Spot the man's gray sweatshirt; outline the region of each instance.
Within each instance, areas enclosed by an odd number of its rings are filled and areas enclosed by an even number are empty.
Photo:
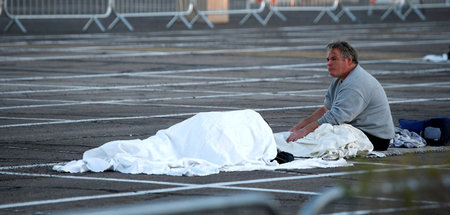
[[[390,109],[385,91],[379,82],[358,64],[350,73],[343,82],[338,78],[333,79],[331,83],[325,98],[324,104],[328,111],[318,120],[319,124],[328,123],[335,125],[346,123],[374,136],[385,139],[392,139],[394,136],[394,127]]]

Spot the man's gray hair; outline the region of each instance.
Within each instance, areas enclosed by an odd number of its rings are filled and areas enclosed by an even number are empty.
[[[358,56],[357,52],[348,42],[344,41],[334,41],[330,43],[327,46],[328,51],[330,51],[336,48],[337,49],[339,49],[343,58],[351,58],[354,63],[357,64],[358,64]]]

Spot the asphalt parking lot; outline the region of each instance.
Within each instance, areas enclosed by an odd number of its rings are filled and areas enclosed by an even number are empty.
[[[422,21],[415,17],[403,22],[394,17],[382,22],[373,17],[354,23],[345,19],[337,24],[325,18],[319,24],[311,25],[311,18],[300,21],[290,14],[288,23],[276,19],[264,28],[253,20],[242,26],[235,24],[239,17],[232,17],[230,24],[216,25],[215,30],[199,24],[189,31],[179,23],[169,30],[165,29],[162,17],[150,23],[147,19],[134,20],[136,32],[129,32],[122,26],[105,33],[92,29],[82,34],[77,27],[83,22],[71,20],[66,25],[60,22],[40,20],[29,26],[29,34],[23,34],[16,27],[0,36],[0,181],[0,214],[49,214],[64,211],[135,204],[171,203],[181,200],[216,197],[227,197],[245,193],[267,194],[280,214],[296,214],[307,201],[327,188],[343,184],[367,188],[365,196],[377,196],[372,199],[360,198],[339,201],[326,209],[326,213],[351,212],[391,214],[411,214],[411,208],[420,214],[448,214],[449,200],[449,186],[435,180],[441,178],[448,179],[450,162],[448,147],[428,147],[424,150],[391,150],[385,158],[357,158],[349,160],[354,166],[340,168],[237,172],[227,172],[201,177],[177,177],[161,175],[131,175],[114,172],[73,174],[58,173],[52,170],[53,164],[81,158],[83,152],[111,140],[144,138],[200,112],[233,110],[251,108],[262,114],[275,132],[285,131],[323,103],[323,97],[331,79],[326,70],[326,56],[325,45],[332,40],[348,40],[359,52],[362,65],[382,83],[388,96],[395,124],[402,118],[419,120],[450,115],[450,62],[424,62],[423,57],[429,54],[440,55],[449,51],[450,29],[449,10],[439,10],[434,13],[427,11],[428,21]],[[385,183],[403,184],[410,178],[426,185],[420,196],[413,192],[407,195],[394,189],[389,193],[380,192]],[[414,199],[412,207],[397,199]],[[8,21],[2,16],[0,27]],[[245,210],[241,213],[256,214]]]

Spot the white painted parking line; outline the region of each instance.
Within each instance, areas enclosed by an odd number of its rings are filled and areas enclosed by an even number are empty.
[[[176,97],[166,97],[143,99],[123,99],[119,100],[87,101],[63,101],[63,103],[39,104],[34,105],[30,105],[10,106],[0,107],[0,110],[18,109],[41,108],[68,106],[91,105],[107,104],[120,105],[125,105],[131,103],[138,103],[143,104],[151,102],[153,103],[148,105],[158,105],[153,102],[173,101],[180,100],[203,99],[229,98],[230,97],[242,97],[259,95],[276,96],[292,95],[301,96],[309,96],[309,94],[314,93],[320,92],[321,93],[326,91],[326,89],[315,89],[311,90],[308,90],[273,92],[259,92],[255,93],[251,92],[246,93],[242,92],[219,92],[223,94],[217,94],[217,91],[211,93],[215,95],[195,95]],[[202,93],[206,93],[208,91],[201,91]],[[46,102],[46,100],[42,100],[41,102]]]
[[[353,34],[357,33],[367,33],[367,29],[362,29],[358,32],[354,29],[344,30],[346,29],[340,29],[336,31],[331,30],[322,32],[288,32],[284,34],[284,38],[278,38],[278,33],[266,33],[263,35],[241,32],[237,36],[236,34],[222,35],[216,34],[188,36],[169,36],[137,37],[129,34],[125,37],[106,37],[104,38],[115,42],[115,46],[111,47],[106,44],[100,47],[101,41],[96,41],[91,38],[84,40],[62,39],[49,41],[45,40],[41,40],[37,37],[27,43],[19,42],[5,42],[0,44],[8,46],[7,48],[0,48],[0,50],[11,53],[34,52],[72,52],[100,53],[106,51],[111,52],[138,51],[132,49],[159,48],[173,47],[176,48],[192,47],[199,48],[222,47],[237,47],[241,48],[247,46],[252,47],[269,44],[272,45],[277,44],[281,44],[285,46],[292,44],[306,43],[311,44],[321,44],[326,37],[330,34],[348,32]],[[403,40],[408,39],[413,40],[417,39],[417,35],[399,34],[394,35],[390,34],[376,34],[377,39],[382,38],[386,40]],[[421,40],[436,40],[443,39],[441,35],[422,35]],[[141,45],[129,44],[131,42],[141,42]],[[217,42],[227,40],[227,43]],[[58,44],[61,47],[53,47]],[[165,42],[164,47],[160,44]]]
[[[71,86],[63,85],[57,85],[39,84],[32,84],[14,83],[0,83],[0,86],[20,87],[25,87],[32,88],[30,87],[48,88],[81,88],[84,86],[79,86],[69,85]]]
[[[12,91],[0,92],[0,95],[24,94],[41,93],[53,93],[82,91],[97,90],[125,90],[141,88],[151,88],[168,87],[205,86],[212,85],[235,84],[246,83],[269,82],[276,82],[293,80],[310,79],[315,79],[319,78],[328,77],[328,75],[310,75],[298,77],[299,76],[284,77],[262,78],[251,78],[234,80],[218,81],[211,81],[189,82],[173,83],[157,84],[135,85],[109,86],[93,87],[85,86],[76,86],[72,88],[57,89],[45,90],[34,90]],[[412,71],[408,72],[406,71],[403,73],[426,73],[427,70],[421,70],[419,71]],[[438,72],[450,72],[450,70],[446,69],[443,69]],[[436,69],[432,69],[431,71],[436,72]],[[406,85],[404,86],[414,86],[412,85]],[[417,84],[413,85],[417,87]]]
[[[450,101],[450,97],[446,97],[444,98],[421,98],[411,99],[395,101],[389,101],[389,104],[394,104],[411,103],[419,103],[423,102],[440,101]]]
[[[199,108],[212,109],[229,110],[237,110],[242,108],[236,107],[224,106],[220,106],[202,105],[192,105],[174,104],[149,104],[152,106],[169,107],[173,107],[190,108]],[[138,105],[142,105],[140,104],[135,104]]]
[[[120,73],[117,72],[113,73],[92,74],[82,75],[74,75],[47,76],[26,77],[16,78],[1,78],[0,82],[21,81],[26,81],[49,80],[61,80],[82,79],[87,78],[91,79],[94,78],[117,77],[131,77],[143,75],[161,75],[178,74],[201,73],[228,72],[227,71],[253,70],[273,70],[287,68],[296,68],[307,67],[322,66],[326,66],[326,63],[305,63],[301,64],[291,64],[271,65],[263,66],[265,65],[255,66],[248,66],[226,67],[216,67],[193,69],[167,70],[157,71],[132,72]]]
[[[38,121],[60,121],[64,119],[58,119],[42,118],[36,118],[20,117],[1,117],[0,115],[0,119],[13,120],[21,120]]]
[[[76,180],[102,181],[112,182],[129,183],[153,184],[159,185],[176,186],[195,186],[195,184],[180,183],[170,182],[158,181],[142,180],[124,179],[118,178],[96,177],[90,177],[70,175],[67,174],[65,175],[39,174],[35,173],[8,172],[5,171],[0,171],[0,174],[6,175],[19,176],[35,177],[52,178],[56,178]],[[56,163],[54,164],[43,164],[29,165],[30,167],[23,166],[19,167],[5,167],[1,169],[17,169],[24,168],[52,166],[58,164]]]
[[[405,167],[412,167],[412,165],[397,164],[387,163],[383,163],[369,162],[355,161],[350,162],[353,164],[373,165],[378,166],[388,166]]]
[[[192,116],[196,114],[197,114],[197,112],[191,113],[193,112],[189,113],[185,113],[167,114],[156,115],[142,116],[120,117],[98,118],[87,119],[75,120],[70,120],[54,121],[50,122],[32,123],[15,124],[5,125],[0,125],[0,128],[22,127],[38,126],[45,125],[55,125],[66,124],[81,123],[92,122],[107,121],[128,120],[146,119],[159,118],[168,118],[173,117],[188,116]]]
[[[116,100],[94,101],[68,101],[63,103],[55,104],[44,104],[32,105],[12,106],[0,107],[0,110],[32,108],[56,107],[67,106],[91,105],[102,104],[112,104],[116,105],[120,104],[139,103],[162,101],[175,100],[192,99],[192,96],[185,97],[177,97],[163,98],[141,99],[132,99]],[[193,96],[197,99],[212,98],[237,97],[247,96],[262,95],[277,96],[292,95],[297,95],[309,96],[306,94],[317,92],[325,92],[327,89],[316,89],[314,90],[288,91],[280,92],[270,92],[248,93],[229,92],[228,91],[229,95],[219,95],[197,96]],[[450,87],[450,82],[431,82],[429,83],[403,84],[384,84],[384,89],[395,88],[400,88],[423,87]],[[396,100],[389,101],[393,104],[403,102]],[[412,102],[412,100],[408,99],[403,100],[407,102]],[[435,98],[438,100],[443,99],[439,98]],[[309,95],[312,96],[319,96],[317,95]],[[424,100],[429,102],[429,99]],[[422,101],[421,99],[416,101]],[[229,109],[233,109],[230,106]]]
[[[134,85],[111,86],[93,87],[78,87],[67,89],[36,90],[11,91],[5,92],[0,92],[0,95],[26,94],[43,93],[49,93],[72,92],[86,91],[97,90],[126,90],[140,88],[148,88],[171,87],[177,87],[200,86],[209,86],[229,84],[255,83],[264,82],[278,82],[282,81],[302,79],[319,78],[318,76],[304,76],[300,77],[294,76],[292,77],[287,77],[265,78],[251,78],[235,80],[217,81],[208,81],[192,82],[170,83],[156,84]]]
[[[450,87],[450,82],[446,81],[444,82],[435,82],[421,83],[417,83],[411,84],[413,83],[401,84],[383,84],[383,88],[387,89],[398,88],[422,87],[435,87],[437,86]]]
[[[166,118],[184,116],[193,116],[199,112],[191,112],[189,113],[163,114],[159,115],[138,116],[120,117],[96,118],[87,119],[71,120],[66,120],[46,122],[31,123],[15,124],[4,125],[0,125],[0,128],[25,127],[37,126],[50,125],[71,124],[78,123],[97,122],[102,121],[109,121],[132,120],[149,119],[156,118]],[[261,108],[254,108],[255,111],[263,112],[264,111],[289,110],[305,109],[316,108],[323,106],[322,103],[318,105],[299,106],[287,107]],[[413,103],[427,102],[434,101],[450,101],[450,97],[446,97],[444,98],[422,98],[412,99],[397,101],[390,101],[389,104]]]
[[[123,53],[95,55],[89,54],[47,56],[33,57],[22,57],[0,56],[0,61],[5,62],[36,61],[71,60],[92,59],[115,58],[144,57],[170,56],[193,55],[227,54],[261,52],[288,51],[313,50],[324,50],[324,45],[311,45],[307,46],[303,45],[301,46],[288,46],[256,48],[230,49],[202,50],[166,52],[145,52]],[[441,39],[443,40],[427,40],[405,41],[390,41],[376,42],[354,43],[352,47],[358,48],[362,47],[367,48],[367,47],[400,46],[408,45],[409,46],[439,44],[449,44],[450,40]]]
[[[307,70],[305,68],[311,68],[311,71],[322,71],[326,72],[326,62],[322,63],[314,63],[292,64],[271,65],[261,66],[218,67],[194,69],[190,69],[172,70],[139,72],[111,73],[106,72],[99,74],[73,75],[45,76],[24,77],[16,78],[0,78],[0,82],[25,81],[52,80],[61,80],[102,78],[111,77],[135,77],[145,75],[160,75],[177,74],[200,73],[223,72],[229,71],[252,70]],[[389,70],[385,71],[375,71],[372,73],[376,75],[403,74],[422,74],[438,72],[449,72],[449,68],[438,68],[434,69],[409,70],[403,71],[393,71]],[[361,65],[368,64],[384,64],[389,63],[412,64],[429,64],[429,62],[422,61],[421,59],[385,59],[381,60],[367,60],[361,61]],[[323,69],[315,69],[312,67],[323,67]]]
[[[0,170],[11,170],[18,169],[29,168],[42,167],[53,166],[59,163],[46,163],[44,164],[36,164],[26,165],[12,166],[8,166],[0,167]]]

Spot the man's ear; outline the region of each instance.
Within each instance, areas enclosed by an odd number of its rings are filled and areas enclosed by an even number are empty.
[[[349,58],[345,58],[345,63],[348,65],[346,66],[351,66],[353,63],[353,61],[351,57],[347,57]]]

